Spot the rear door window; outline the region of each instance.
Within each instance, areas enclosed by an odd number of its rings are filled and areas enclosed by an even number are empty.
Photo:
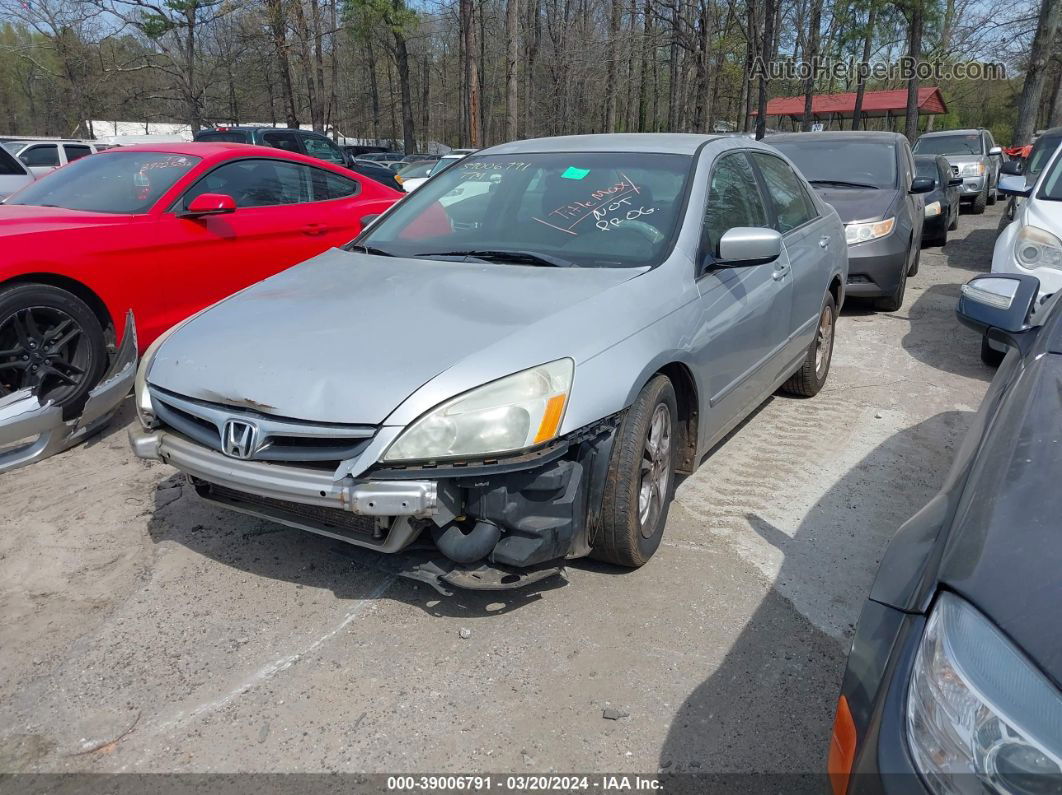
[[[298,137],[294,132],[270,131],[263,134],[263,140],[266,145],[276,148],[291,152],[302,153],[302,149],[300,146]]]
[[[354,179],[348,178],[319,169],[312,169],[312,201],[325,201],[354,196],[360,191],[360,184]]]
[[[32,167],[53,167],[59,165],[59,159],[58,146],[54,144],[34,145],[23,152],[20,158],[25,165]]]
[[[93,153],[90,147],[86,145],[78,145],[64,144],[64,154],[65,152],[67,162],[72,162]]]
[[[818,214],[814,204],[796,173],[782,159],[760,152],[754,152],[750,155],[758,167],[766,185],[776,216],[776,227],[779,232],[784,234],[813,220]]]

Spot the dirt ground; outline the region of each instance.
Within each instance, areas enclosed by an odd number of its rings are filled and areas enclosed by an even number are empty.
[[[901,311],[885,314],[851,303],[840,317],[831,379],[815,399],[771,398],[678,492],[662,547],[650,564],[632,573],[582,561],[569,568],[568,579],[516,592],[440,594],[380,570],[358,549],[203,504],[166,465],[138,461],[129,450],[124,427],[136,420],[129,404],[102,435],[81,447],[0,480],[0,771],[398,772],[691,771],[821,771],[850,635],[884,547],[898,526],[927,501],[937,488],[992,374],[979,360],[977,338],[953,317],[960,283],[989,267],[1000,206],[981,216],[964,214],[946,249],[925,249]],[[606,705],[630,714],[617,720],[603,719]]]

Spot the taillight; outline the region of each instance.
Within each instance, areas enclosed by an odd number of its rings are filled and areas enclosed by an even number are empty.
[[[841,695],[838,702],[828,756],[828,771],[834,795],[844,795],[847,790],[849,778],[855,757],[857,741],[855,725],[845,696]]]

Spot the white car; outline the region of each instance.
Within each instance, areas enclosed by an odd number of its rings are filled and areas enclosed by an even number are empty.
[[[35,178],[16,158],[0,146],[0,202],[26,185],[33,182]]]
[[[442,172],[449,168],[472,153],[478,151],[474,149],[456,149],[443,156],[435,162],[425,176],[407,178],[402,183],[405,192],[412,192],[425,183],[430,177]]]
[[[1001,178],[998,187],[1001,194],[1025,198],[1016,210],[1014,219],[996,239],[991,272],[1034,275],[1040,282],[1039,302],[1062,289],[1062,144],[1051,155],[1049,163],[1031,185],[1027,185],[1025,176],[1009,175]],[[982,357],[988,364],[998,364],[1006,350],[997,342],[982,341]]]
[[[95,144],[74,140],[16,140],[3,142],[2,146],[19,160],[36,179],[53,170],[97,151]]]

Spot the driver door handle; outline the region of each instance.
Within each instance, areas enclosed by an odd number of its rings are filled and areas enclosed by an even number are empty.
[[[326,228],[323,224],[311,223],[304,226],[302,230],[304,234],[311,236],[318,236],[323,234],[326,232]]]
[[[830,236],[824,236],[820,238],[819,243],[820,247],[824,248],[828,248],[830,241]]]
[[[772,277],[775,281],[781,281],[790,272],[791,268],[790,264],[786,263],[776,268],[773,272]]]

